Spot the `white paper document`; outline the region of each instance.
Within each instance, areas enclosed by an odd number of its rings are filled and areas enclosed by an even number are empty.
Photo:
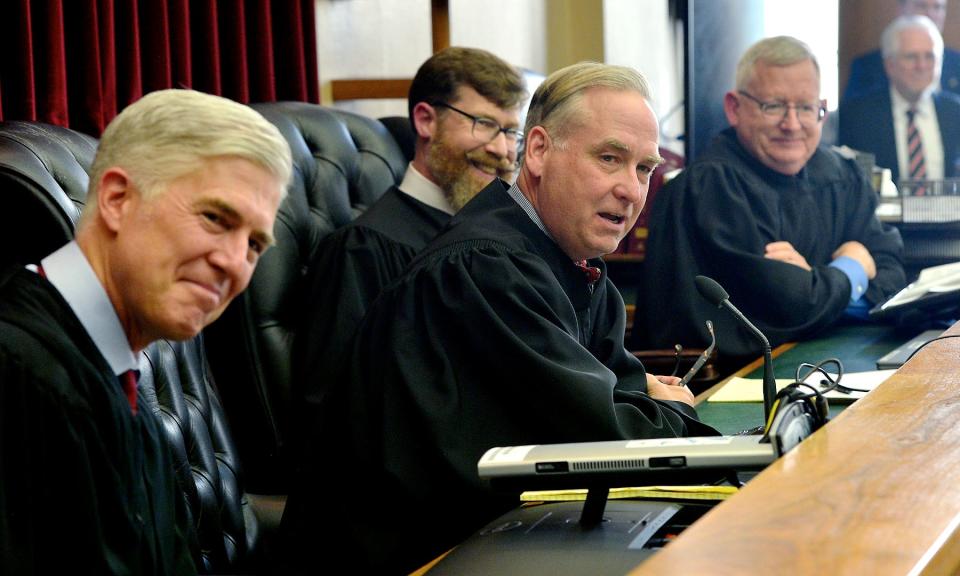
[[[949,292],[960,288],[960,262],[947,264],[926,268],[921,271],[917,279],[882,305],[883,309],[908,303],[916,300],[929,293],[936,293]]]

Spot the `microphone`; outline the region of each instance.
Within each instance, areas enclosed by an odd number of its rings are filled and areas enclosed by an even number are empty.
[[[763,346],[763,397],[765,422],[769,420],[773,402],[776,395],[776,391],[770,343],[764,334],[738,309],[730,302],[728,293],[714,280],[706,276],[698,275],[695,279],[696,288],[705,299],[719,308],[724,306],[733,314],[736,319],[750,331]]]

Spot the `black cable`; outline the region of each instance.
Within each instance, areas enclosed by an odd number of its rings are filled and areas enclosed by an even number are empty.
[[[801,383],[805,381],[813,372],[818,372],[824,376],[827,380],[820,380],[823,387],[818,391],[822,394],[835,390],[839,392],[849,394],[855,392],[868,392],[871,390],[851,387],[842,384],[843,368],[842,364],[838,358],[829,358],[815,365],[803,362],[798,366],[796,374],[796,382]],[[823,365],[833,364],[837,366],[837,373],[835,379],[833,375],[824,370]],[[811,368],[801,379],[800,370],[805,367]]]
[[[818,372],[824,376],[829,381],[830,386],[828,391],[833,389],[839,384],[843,374],[843,366],[841,361],[837,358],[829,358],[819,362],[816,364],[812,364],[805,362],[799,364],[795,373],[795,382],[800,383],[804,382],[813,372]],[[836,380],[835,381],[833,375],[827,372],[822,366],[834,364],[837,368]],[[810,367],[809,371],[801,377],[800,372],[805,367]]]

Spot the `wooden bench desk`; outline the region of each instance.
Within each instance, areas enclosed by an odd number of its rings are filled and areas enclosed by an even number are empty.
[[[662,550],[631,572],[631,576],[670,574],[814,574],[899,575],[960,573],[960,338],[932,342],[888,380],[751,480],[739,494],[717,506]],[[946,333],[960,335],[960,325],[955,325]]]

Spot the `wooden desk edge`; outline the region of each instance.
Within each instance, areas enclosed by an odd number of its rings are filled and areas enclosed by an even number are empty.
[[[432,568],[454,549],[451,549],[426,564],[415,571],[410,573],[409,576],[423,576],[429,572]]]
[[[633,570],[631,576],[666,573],[757,574],[773,570],[799,574],[952,574],[960,572],[960,495],[950,480],[960,474],[960,409],[960,343],[953,339],[938,342],[923,350],[886,382],[752,480],[742,492],[720,504],[661,551]],[[956,324],[946,333],[960,336],[960,324]]]

